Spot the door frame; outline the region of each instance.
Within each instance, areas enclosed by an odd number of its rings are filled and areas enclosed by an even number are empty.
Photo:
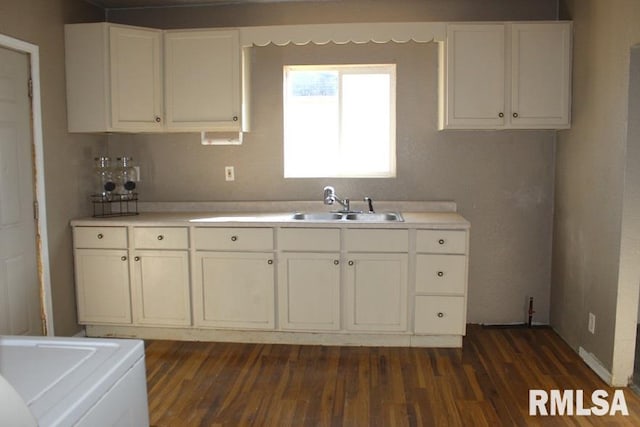
[[[49,258],[47,224],[44,170],[44,161],[40,85],[39,52],[38,46],[0,33],[0,47],[28,54],[30,67],[30,75],[32,82],[31,110],[32,116],[32,141],[34,153],[34,173],[35,197],[37,203],[36,240],[36,256],[38,265],[40,308],[44,335],[54,336],[51,283]]]

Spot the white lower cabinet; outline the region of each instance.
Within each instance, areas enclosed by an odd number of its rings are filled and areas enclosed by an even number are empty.
[[[211,252],[196,252],[194,279],[194,321],[197,326],[219,328],[273,329],[275,325],[274,295],[275,287],[273,253]]]
[[[285,330],[323,330],[328,331],[340,329],[340,253],[286,253],[279,258],[279,315],[280,327]]]
[[[94,323],[99,324],[109,323],[130,324],[132,320],[129,280],[129,270],[128,251],[124,249],[75,249],[75,270],[78,313],[78,321],[82,324]]]
[[[134,257],[134,268],[132,293],[134,305],[134,323],[148,325],[185,326],[191,324],[191,315],[189,289],[189,257],[187,251],[145,251],[137,250]]]
[[[350,253],[348,257],[345,277],[346,295],[346,328],[350,330],[365,331],[405,331],[407,327],[407,276],[408,256],[404,254],[366,254]]]
[[[163,226],[145,226],[138,223],[127,226],[74,226],[74,246],[79,321],[98,336],[122,334],[144,338],[191,339],[275,340],[279,342],[352,344],[433,345],[460,346],[465,332],[469,233],[465,229],[411,228],[262,226],[176,226],[173,222]]]

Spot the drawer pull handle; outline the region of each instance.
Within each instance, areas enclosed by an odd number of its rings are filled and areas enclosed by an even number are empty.
[[[442,312],[438,312],[437,315],[438,318],[442,318],[444,317],[444,313]]]
[[[126,256],[122,256],[121,259],[122,261],[126,261],[127,259],[127,257]]]
[[[443,239],[439,239],[438,242],[440,245],[444,245],[445,244],[445,240]]]
[[[438,271],[437,274],[438,277],[442,277],[444,276],[444,272],[442,271]]]
[[[135,256],[134,259],[136,261],[140,261],[140,257],[139,256]]]
[[[158,235],[157,238],[160,242],[161,241],[164,239],[164,236],[162,235]]]
[[[235,242],[236,241],[238,240],[238,237],[234,235],[235,236],[231,236],[231,241]]]
[[[352,261],[348,261],[348,265],[350,266],[353,266],[354,265],[354,261],[350,260]]]
[[[519,116],[517,112],[514,112],[513,115],[514,118],[518,118]]]
[[[333,263],[335,265],[339,265],[339,260],[334,260]]]
[[[273,263],[273,260],[270,259],[266,262],[270,265],[274,264]]]
[[[97,238],[99,239],[103,239],[104,235],[102,233],[98,233],[100,234],[97,234]]]

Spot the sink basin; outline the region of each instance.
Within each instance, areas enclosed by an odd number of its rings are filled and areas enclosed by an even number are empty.
[[[316,212],[312,213],[294,213],[291,219],[297,220],[320,221],[329,221],[340,220],[343,218],[343,214],[331,212]]]
[[[344,219],[348,220],[357,221],[366,221],[385,222],[389,221],[396,222],[403,222],[404,220],[400,213],[392,212],[386,212],[382,213],[349,213],[345,215]]]
[[[312,212],[310,213],[295,213],[291,216],[293,220],[320,221],[358,221],[381,222],[402,222],[405,220],[400,213],[394,212],[374,213],[352,212],[347,213],[331,212]]]

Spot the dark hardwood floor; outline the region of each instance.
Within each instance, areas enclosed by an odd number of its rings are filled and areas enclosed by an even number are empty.
[[[230,426],[253,425],[276,426],[432,426],[490,426],[551,425],[640,426],[640,400],[629,388],[623,389],[630,416],[528,416],[529,389],[584,389],[585,407],[591,407],[591,392],[602,388],[609,393],[609,403],[613,393],[550,328],[487,328],[469,324],[463,349],[441,349],[342,347],[161,341],[147,341],[146,356],[151,426]]]

